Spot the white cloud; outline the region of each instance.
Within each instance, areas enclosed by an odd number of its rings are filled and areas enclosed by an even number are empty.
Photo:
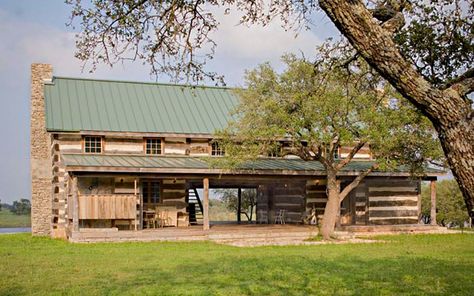
[[[221,55],[226,55],[230,58],[245,59],[250,59],[264,61],[277,61],[284,52],[292,52],[297,53],[301,51],[308,55],[314,53],[316,45],[320,44],[321,40],[311,31],[301,30],[296,37],[296,32],[292,31],[285,31],[282,27],[280,21],[274,21],[265,27],[257,25],[252,26],[238,25],[240,18],[239,13],[234,13],[227,15],[219,14],[218,19],[220,23],[219,29],[215,35],[215,39],[218,45],[217,52]]]

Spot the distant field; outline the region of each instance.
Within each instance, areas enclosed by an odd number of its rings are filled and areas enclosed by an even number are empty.
[[[22,227],[30,227],[31,225],[31,216],[29,215],[16,215],[6,209],[2,209],[0,212],[0,228]]]
[[[121,243],[73,244],[63,241],[34,237],[28,234],[0,235],[0,295],[199,295],[424,295],[473,295],[474,287],[473,275],[474,265],[474,234],[427,235],[405,235],[382,238],[385,242],[366,244],[325,245],[241,248],[219,245],[210,242],[174,243]]]

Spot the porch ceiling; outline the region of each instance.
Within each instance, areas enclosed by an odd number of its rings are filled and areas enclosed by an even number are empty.
[[[321,163],[317,161],[305,161],[297,159],[282,159],[264,158],[242,164],[238,170],[227,170],[220,168],[211,167],[209,163],[209,158],[203,157],[177,156],[119,155],[89,154],[62,154],[62,160],[69,171],[94,172],[115,172],[138,173],[166,173],[189,174],[207,174],[234,175],[238,174],[255,175],[281,175],[320,176],[325,175],[325,170]],[[340,174],[342,176],[351,176],[356,175],[360,172],[368,169],[374,163],[371,161],[353,161],[346,166]],[[370,176],[410,176],[409,171],[405,167],[401,167],[396,171],[385,172],[381,171],[371,173]],[[426,176],[435,176],[444,175],[443,171],[431,169],[427,169]]]

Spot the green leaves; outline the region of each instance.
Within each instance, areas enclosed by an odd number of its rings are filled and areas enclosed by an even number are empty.
[[[395,40],[399,45],[402,52],[418,69],[423,76],[434,85],[438,86],[452,79],[467,69],[471,67],[474,62],[474,5],[472,1],[458,0],[433,0],[429,1],[414,1],[410,17],[412,21],[402,30],[396,36]]]
[[[367,65],[362,61],[358,62],[359,68],[355,71],[347,71],[331,62],[322,62],[316,65],[290,55],[281,57],[286,66],[282,73],[277,73],[267,62],[246,73],[246,89],[238,90],[241,102],[234,114],[236,119],[224,130],[217,133],[218,142],[226,149],[226,157],[220,161],[220,165],[237,168],[239,163],[275,154],[276,149],[284,156],[293,155],[306,160],[319,160],[328,168],[334,169],[338,162],[333,156],[338,147],[351,147],[360,142],[369,144],[381,170],[392,170],[401,165],[409,164],[413,172],[421,172],[427,162],[434,159],[439,160],[442,155],[432,125],[418,111],[396,93],[393,88],[369,71]]]

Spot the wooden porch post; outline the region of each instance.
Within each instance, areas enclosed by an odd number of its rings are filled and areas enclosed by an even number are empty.
[[[431,219],[431,225],[437,225],[436,216],[436,182],[435,180],[431,180],[430,184],[431,202],[431,211],[430,215]]]
[[[210,229],[209,216],[209,180],[208,178],[204,178],[203,181],[203,196],[204,194],[203,203],[203,230],[208,230]]]
[[[136,231],[137,231],[138,225],[139,215],[141,215],[141,213],[139,209],[140,207],[140,203],[139,199],[137,195],[137,180],[135,177],[134,182],[134,193],[136,204],[135,208],[135,212],[137,212],[137,204],[138,206],[138,213],[135,214],[134,229]],[[138,220],[137,218],[138,216]]]
[[[237,221],[240,225],[241,221],[241,204],[242,192],[241,188],[238,188],[238,197],[237,214]]]
[[[73,231],[79,231],[79,201],[78,192],[77,177],[73,175],[72,180],[72,187],[73,207]]]

